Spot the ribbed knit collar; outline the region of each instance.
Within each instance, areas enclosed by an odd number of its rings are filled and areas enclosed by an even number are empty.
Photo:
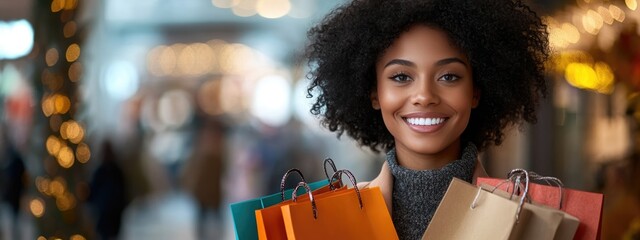
[[[468,182],[472,181],[474,171],[477,157],[477,147],[472,143],[468,143],[462,152],[461,159],[456,160],[439,169],[427,170],[412,170],[398,165],[395,148],[387,153],[387,162],[394,178],[393,191],[393,208],[392,216],[397,233],[401,239],[420,239],[445,193],[447,188],[453,177],[459,178]]]

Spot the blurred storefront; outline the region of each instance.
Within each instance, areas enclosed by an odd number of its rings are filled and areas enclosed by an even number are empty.
[[[0,239],[131,239],[233,239],[228,207],[229,203],[278,191],[281,176],[288,168],[297,167],[311,180],[323,179],[322,160],[330,156],[339,167],[351,169],[359,180],[371,179],[378,171],[384,157],[360,148],[346,137],[340,139],[323,128],[309,112],[311,100],[306,98],[306,75],[308,66],[302,57],[308,28],[343,0],[168,0],[109,1],[83,0],[18,1],[0,0],[0,84],[2,148],[0,187],[3,193],[17,181],[24,184],[15,213],[9,199],[0,200]],[[518,167],[561,178],[567,187],[606,193],[602,239],[632,239],[640,235],[640,182],[635,177],[640,171],[640,14],[637,0],[577,0],[573,1],[531,1],[532,6],[541,12],[548,27],[553,56],[549,64],[550,95],[541,102],[537,124],[513,129],[502,146],[490,149],[481,156],[490,175],[503,178],[509,170]],[[18,161],[24,164],[24,174],[14,174],[19,167]]]

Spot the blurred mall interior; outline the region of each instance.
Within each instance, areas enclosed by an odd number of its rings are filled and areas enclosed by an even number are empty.
[[[346,137],[340,139],[322,127],[309,112],[311,100],[305,97],[308,66],[302,57],[308,28],[344,0],[140,0],[0,0],[0,171],[0,239],[234,239],[228,204],[279,191],[279,181],[286,169],[299,168],[309,180],[323,179],[322,160],[330,156],[339,168],[349,168],[360,181],[374,178],[384,157],[360,147]],[[503,178],[512,168],[524,168],[561,179],[568,188],[605,193],[602,239],[640,239],[640,129],[640,12],[637,0],[531,0],[529,5],[545,18],[554,55],[548,65],[549,95],[540,105],[537,124],[511,129],[503,145],[491,148],[480,156],[490,176]]]

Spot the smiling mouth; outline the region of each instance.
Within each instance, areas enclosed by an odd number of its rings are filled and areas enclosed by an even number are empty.
[[[446,118],[405,118],[405,121],[412,125],[423,126],[431,126],[440,124],[446,121],[448,119]]]

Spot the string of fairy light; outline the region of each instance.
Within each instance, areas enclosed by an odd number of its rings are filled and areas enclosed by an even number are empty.
[[[35,177],[35,185],[41,196],[32,198],[28,207],[35,218],[42,218],[49,211],[58,210],[62,215],[75,209],[79,201],[83,198],[69,182],[62,172],[71,169],[74,165],[87,163],[91,156],[91,150],[85,142],[85,127],[79,122],[74,119],[76,104],[74,100],[75,90],[82,74],[83,66],[79,60],[81,55],[81,46],[77,41],[78,25],[74,18],[78,5],[78,0],[52,0],[49,13],[58,16],[63,26],[60,42],[51,41],[50,46],[45,46],[44,60],[45,66],[40,75],[43,90],[41,102],[42,112],[48,121],[50,130],[44,145],[47,154],[43,157],[44,175]],[[86,239],[81,233],[70,234],[69,240],[82,240]],[[39,236],[37,240],[56,239],[63,239],[57,236]],[[55,210],[47,205],[48,202],[55,202]],[[60,30],[53,27],[51,31]]]
[[[554,16],[548,16],[544,19],[549,31],[549,42],[555,53],[549,67],[554,73],[564,77],[569,84],[576,88],[593,91],[604,94],[612,94],[615,82],[615,76],[613,68],[609,63],[592,55],[584,49],[591,49],[591,43],[603,52],[611,52],[618,34],[623,25],[631,21],[640,21],[640,11],[638,11],[638,0],[623,0],[624,4],[617,2],[611,2],[607,0],[576,0],[576,6],[567,9]]]

